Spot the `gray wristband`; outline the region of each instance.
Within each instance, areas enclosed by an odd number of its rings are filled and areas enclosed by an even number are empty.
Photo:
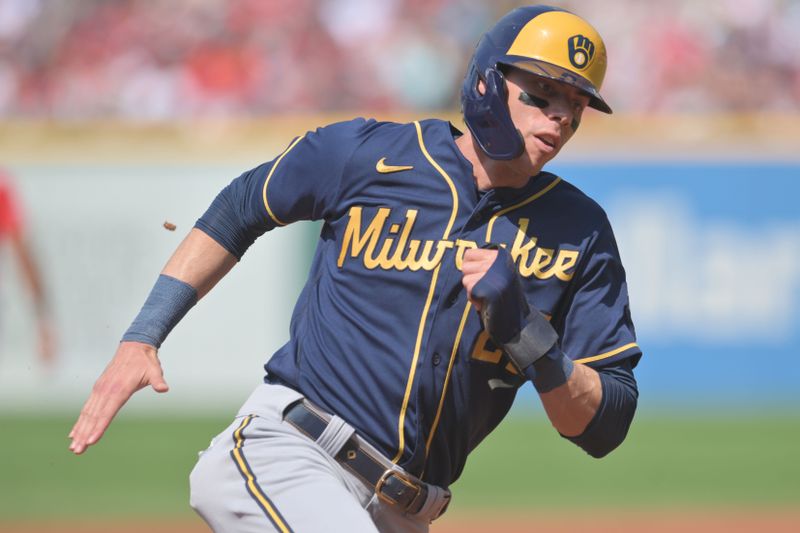
[[[547,319],[537,309],[531,309],[525,319],[525,326],[515,338],[502,345],[503,350],[517,370],[531,380],[539,393],[548,392],[566,382],[572,373],[574,367],[572,361],[562,352],[558,343],[558,335]]]
[[[572,360],[563,353],[557,343],[547,354],[539,359],[525,370],[524,374],[533,384],[538,393],[546,393],[566,383],[574,370],[574,364]]]
[[[523,372],[527,368],[546,354],[557,344],[558,336],[556,332],[544,316],[537,309],[531,309],[525,319],[525,325],[515,337],[502,345],[503,350],[519,372]]]
[[[121,341],[132,341],[144,343],[159,348],[170,332],[185,315],[197,302],[197,291],[191,285],[175,278],[161,274],[158,278],[146,301],[138,315],[123,336]]]

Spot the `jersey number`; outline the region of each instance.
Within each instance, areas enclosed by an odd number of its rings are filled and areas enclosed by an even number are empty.
[[[488,331],[482,330],[479,335],[472,353],[472,358],[477,360],[495,364],[504,364],[507,372],[514,374],[518,374],[516,368],[509,362],[504,359],[502,350],[497,347],[489,336]]]

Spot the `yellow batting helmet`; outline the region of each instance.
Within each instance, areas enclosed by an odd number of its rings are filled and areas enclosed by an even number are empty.
[[[537,75],[569,84],[586,93],[590,99],[589,106],[607,113],[613,112],[599,93],[605,74],[607,62],[605,45],[598,32],[584,19],[563,9],[547,6],[531,6],[518,8],[510,12],[482,37],[477,46],[463,84],[461,98],[465,122],[483,150],[491,157],[497,159],[513,159],[521,154],[524,146],[511,120],[505,101],[506,91],[502,67],[514,67]],[[479,80],[484,82],[486,89],[483,95],[478,90]]]

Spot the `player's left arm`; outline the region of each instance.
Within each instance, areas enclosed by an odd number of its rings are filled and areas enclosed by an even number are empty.
[[[551,422],[560,434],[582,448],[593,457],[603,457],[612,451],[624,441],[636,410],[638,398],[638,389],[631,365],[630,358],[596,369],[583,364],[574,364],[572,373],[564,384],[544,393],[540,393],[540,398]]]
[[[526,301],[515,266],[506,250],[476,249],[465,253],[463,268],[463,283],[470,299],[479,311],[485,327],[491,336],[503,349],[518,370],[532,381],[538,392],[550,420],[557,431],[595,457],[602,457],[618,446],[625,438],[636,408],[638,393],[629,361],[615,362],[597,371],[583,364],[575,364],[562,350],[558,335],[547,319]]]

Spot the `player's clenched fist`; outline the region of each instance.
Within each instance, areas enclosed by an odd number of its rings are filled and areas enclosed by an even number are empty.
[[[523,292],[515,264],[508,251],[502,248],[467,250],[463,264],[463,283],[468,292],[468,296],[480,313],[485,328],[494,341],[502,345],[516,336],[526,325],[530,309]]]
[[[533,364],[544,356],[552,352],[553,358],[562,359],[563,355],[557,345],[558,335],[542,314],[527,302],[520,280],[515,263],[507,250],[500,248],[493,250],[470,250],[469,257],[465,252],[465,260],[463,265],[464,283],[470,299],[479,310],[484,328],[490,336],[502,349],[520,373],[526,373]],[[562,384],[568,376],[562,376],[558,383]]]
[[[69,449],[76,454],[82,454],[87,447],[96,443],[102,436],[113,418],[119,410],[135,392],[149,385],[157,392],[168,392],[168,385],[164,379],[156,348],[146,344],[135,342],[122,342],[112,360],[95,384],[90,395],[69,435],[72,441]]]
[[[465,251],[462,263],[462,283],[467,292],[467,296],[476,308],[480,311],[482,302],[481,300],[473,298],[472,293],[473,288],[489,269],[497,257],[498,251],[494,249],[482,249],[468,249]]]

